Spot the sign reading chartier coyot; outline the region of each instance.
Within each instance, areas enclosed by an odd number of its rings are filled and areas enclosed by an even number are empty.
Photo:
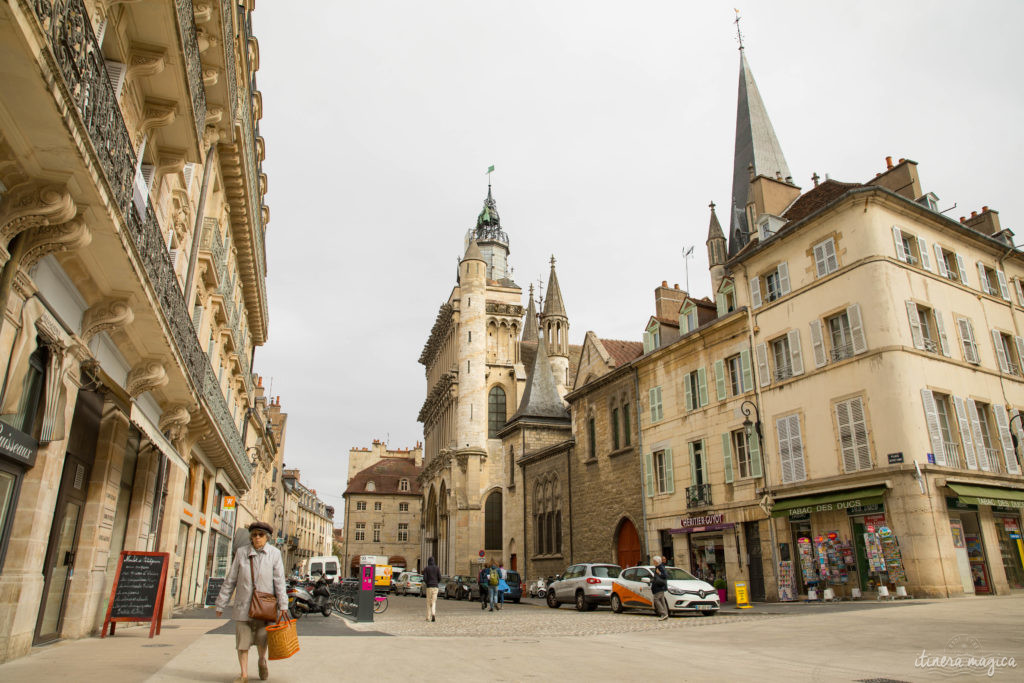
[[[26,434],[5,423],[0,422],[0,455],[27,467],[33,467],[35,462],[39,443]]]

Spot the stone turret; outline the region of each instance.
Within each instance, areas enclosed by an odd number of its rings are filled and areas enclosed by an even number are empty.
[[[473,448],[486,449],[487,426],[486,381],[486,295],[487,263],[475,240],[471,240],[459,267],[459,297],[458,332],[459,336],[457,373],[458,383],[458,428],[455,445],[457,449]]]
[[[558,387],[560,396],[564,396],[567,392],[569,357],[569,323],[558,281],[555,266],[555,259],[552,255],[548,287],[541,318],[541,326],[547,351]]]
[[[720,224],[716,215],[714,202],[710,203],[711,214],[707,239],[706,243],[710,273],[712,284],[712,292],[716,294],[725,276],[725,264],[727,257],[727,242]]]
[[[523,327],[521,338],[521,342],[537,342],[539,337],[537,316],[534,299],[534,292],[532,282],[529,289],[529,301]]]

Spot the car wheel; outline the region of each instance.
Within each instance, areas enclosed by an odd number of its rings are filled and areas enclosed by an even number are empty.
[[[577,611],[582,612],[587,611],[587,604],[584,595],[582,591],[578,591],[575,596],[575,606]]]
[[[703,616],[710,617],[710,616],[714,616],[716,612],[715,610],[702,610],[701,612]]]
[[[560,604],[557,599],[554,591],[549,590],[546,597],[546,601],[547,605],[551,608],[559,608]]]
[[[620,597],[616,594],[612,594],[610,605],[613,612],[618,614],[623,612],[623,606]]]

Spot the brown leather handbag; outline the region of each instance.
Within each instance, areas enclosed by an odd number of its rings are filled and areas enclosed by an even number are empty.
[[[250,619],[257,619],[267,621],[274,621],[278,618],[277,598],[274,594],[265,592],[257,591],[254,570],[253,557],[249,556],[250,570],[252,579],[253,593],[250,601],[249,614]]]

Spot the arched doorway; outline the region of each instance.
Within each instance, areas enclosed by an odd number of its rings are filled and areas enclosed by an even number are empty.
[[[642,553],[640,539],[635,526],[629,519],[624,519],[620,524],[616,535],[617,563],[624,568],[636,565],[640,563],[642,558]]]

